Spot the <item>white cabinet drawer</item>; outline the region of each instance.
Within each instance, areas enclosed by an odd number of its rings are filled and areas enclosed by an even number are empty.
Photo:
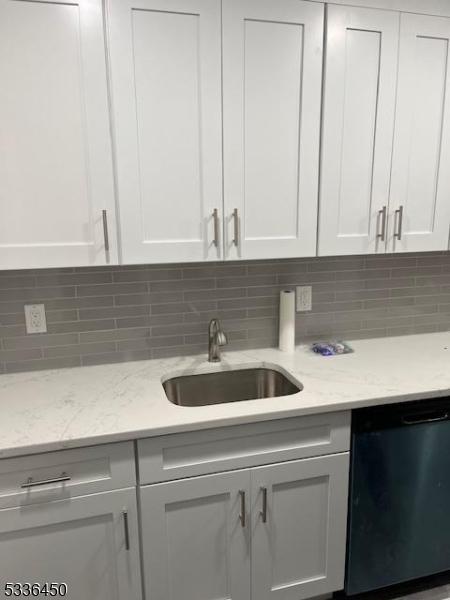
[[[94,493],[134,486],[136,481],[133,442],[120,443],[52,452],[9,459],[0,460],[0,509],[27,504],[57,500]]]
[[[145,439],[138,442],[139,477],[141,484],[145,484],[166,481],[205,474],[315,456],[347,451],[350,446],[350,411],[285,419],[232,427],[226,427]]]

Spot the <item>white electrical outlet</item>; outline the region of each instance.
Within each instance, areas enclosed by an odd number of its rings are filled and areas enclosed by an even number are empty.
[[[297,312],[304,312],[312,310],[312,286],[298,286],[296,289],[296,308]]]
[[[24,305],[26,324],[26,329],[28,334],[41,333],[47,332],[46,316],[45,311],[45,304],[35,304],[31,305]]]

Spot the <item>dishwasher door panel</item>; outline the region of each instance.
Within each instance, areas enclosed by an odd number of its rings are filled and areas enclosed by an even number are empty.
[[[352,595],[437,573],[450,569],[450,420],[444,420],[410,425],[390,423],[387,427],[373,430],[354,432],[352,439],[352,458],[346,579],[345,593]]]

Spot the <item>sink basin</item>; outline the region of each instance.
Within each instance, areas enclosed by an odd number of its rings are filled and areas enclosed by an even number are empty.
[[[163,386],[168,399],[174,404],[191,407],[226,403],[257,399],[270,398],[289,395],[299,392],[301,388],[292,382],[280,372],[269,368],[260,367],[210,373],[174,377],[165,381]]]

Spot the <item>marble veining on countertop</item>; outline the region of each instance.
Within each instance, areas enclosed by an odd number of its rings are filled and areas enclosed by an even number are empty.
[[[205,355],[6,375],[0,375],[0,458],[81,446],[229,425],[356,408],[371,405],[447,395],[450,391],[450,333],[439,333],[355,341],[350,343],[355,353],[332,357],[322,357],[314,354],[305,346],[298,346],[293,354],[282,353],[276,349],[268,349],[223,353],[221,365],[207,363]],[[166,397],[161,382],[171,375],[183,373],[189,374],[256,365],[279,366],[304,386],[304,390],[291,396],[198,407],[182,407],[171,404]]]

